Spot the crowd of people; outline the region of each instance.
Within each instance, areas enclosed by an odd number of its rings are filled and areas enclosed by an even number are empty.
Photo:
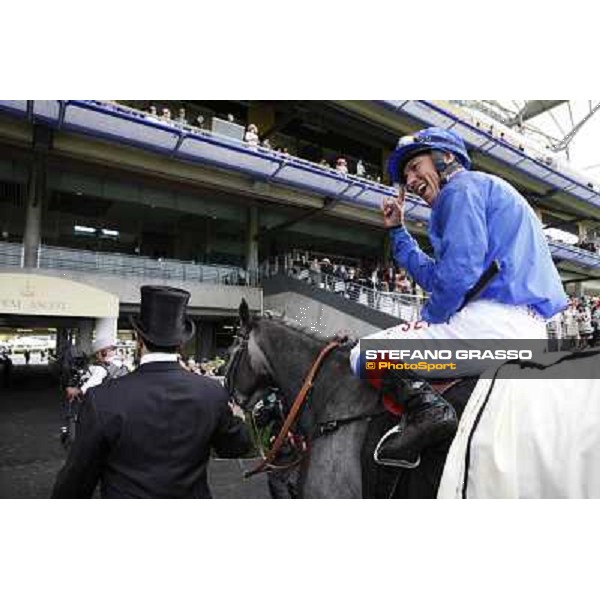
[[[593,253],[598,254],[600,253],[600,245],[595,241],[593,241],[588,239],[584,239],[574,244],[575,246]]]
[[[360,262],[342,258],[333,263],[328,257],[311,256],[307,253],[293,259],[287,260],[288,268],[288,275],[328,290],[349,297],[357,286],[381,292],[391,292],[408,295],[422,296],[422,291],[416,283],[409,278],[405,270],[399,268],[390,262],[386,265],[366,261]]]
[[[132,111],[151,122],[163,123],[193,132],[207,131],[210,126],[205,115],[199,112],[191,113],[183,106],[176,106],[172,103],[166,106],[158,106],[151,104],[140,111],[119,103],[111,103],[120,109]],[[368,170],[361,158],[351,160],[347,156],[340,155],[333,159],[324,156],[317,165],[323,168],[330,169],[345,175],[352,174],[358,177],[381,183],[381,175],[371,165]],[[261,136],[257,125],[253,123],[239,123],[235,116],[230,113],[224,117],[228,122],[235,123],[245,128],[244,141],[248,147],[269,151],[277,152],[285,156],[292,154],[286,145],[274,141],[265,136]]]
[[[224,369],[227,361],[221,357],[217,356],[212,359],[203,358],[199,361],[193,357],[187,358],[183,353],[180,360],[181,365],[189,371],[196,374],[217,378],[222,378],[224,375]]]
[[[548,321],[548,332],[549,338],[562,340],[560,350],[572,350],[598,346],[600,342],[600,296],[584,296],[578,297],[570,296],[567,308]]]

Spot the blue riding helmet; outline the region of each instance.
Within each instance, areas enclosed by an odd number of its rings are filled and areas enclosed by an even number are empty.
[[[409,160],[420,154],[435,150],[452,153],[465,169],[470,169],[471,161],[462,138],[452,131],[437,127],[431,127],[418,131],[413,135],[401,137],[388,162],[388,172],[393,183],[403,183],[403,170]]]

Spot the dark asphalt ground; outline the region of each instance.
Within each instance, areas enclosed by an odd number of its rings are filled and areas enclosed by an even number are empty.
[[[48,367],[40,365],[15,366],[10,390],[3,389],[0,377],[0,498],[49,498],[55,476],[63,464],[66,454],[59,441],[59,432],[61,424],[60,395],[57,384],[50,375]],[[244,481],[242,471],[248,469],[255,461],[221,460],[212,460],[209,466],[209,479],[213,496],[218,499],[251,498],[269,498],[265,476],[261,474]]]

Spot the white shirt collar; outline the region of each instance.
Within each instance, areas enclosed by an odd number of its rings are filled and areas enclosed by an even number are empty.
[[[179,355],[177,354],[154,352],[156,353],[148,353],[141,357],[140,361],[140,365],[153,362],[177,362],[179,359]]]

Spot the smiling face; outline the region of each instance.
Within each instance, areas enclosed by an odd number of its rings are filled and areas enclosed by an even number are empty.
[[[441,185],[441,178],[434,164],[432,157],[430,153],[425,153],[416,156],[407,162],[403,170],[403,177],[408,191],[419,196],[431,206],[435,200],[440,191]],[[449,164],[453,159],[453,155],[449,153],[444,153],[444,163]]]
[[[431,206],[439,193],[441,180],[439,175],[435,167],[430,153],[425,153],[417,156],[408,161],[403,170],[403,177],[408,191],[419,196]]]

